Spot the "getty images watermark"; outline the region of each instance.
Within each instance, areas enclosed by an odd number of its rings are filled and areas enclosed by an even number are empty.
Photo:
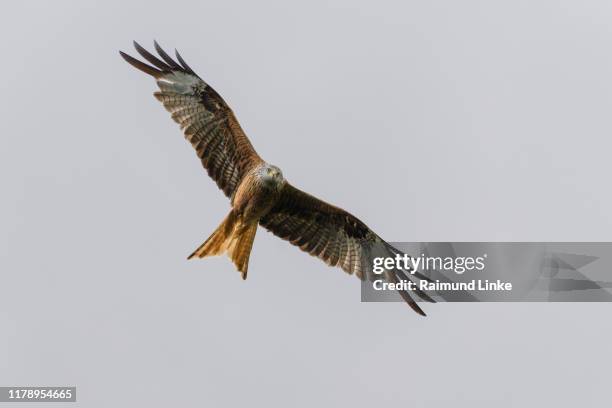
[[[417,271],[429,272],[433,271],[452,272],[460,275],[470,271],[484,271],[487,254],[476,257],[455,257],[427,256],[423,254],[417,258],[404,254],[395,254],[394,256],[384,257],[374,257],[373,262],[373,273],[381,275],[388,270],[402,270],[413,274]],[[448,282],[421,280],[414,281],[403,279],[398,282],[386,282],[381,278],[373,281],[373,289],[378,290],[416,290],[414,289],[434,291],[478,290],[482,291],[495,290],[512,290],[512,283],[499,280],[493,281],[486,279],[473,279],[467,282]]]
[[[600,242],[563,243],[527,242],[451,242],[415,243],[397,242],[391,244],[401,252],[390,254],[388,247],[373,248],[369,261],[372,273],[362,282],[361,299],[365,302],[377,302],[402,301],[397,291],[425,291],[438,301],[464,302],[485,301],[529,301],[562,302],[573,301],[604,302],[612,301],[612,243]],[[397,279],[389,279],[389,273],[394,273]]]

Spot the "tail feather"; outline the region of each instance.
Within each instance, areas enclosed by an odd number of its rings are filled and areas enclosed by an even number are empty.
[[[228,249],[228,253],[233,262],[241,273],[243,279],[247,279],[248,264],[253,244],[257,229],[257,223],[248,226],[243,230],[234,235],[235,238],[232,241]]]
[[[249,224],[244,224],[241,219],[235,215],[232,210],[211,236],[187,258],[190,259],[195,257],[202,258],[208,256],[220,255],[226,252],[241,274],[243,279],[247,278],[248,265],[250,254],[257,229],[257,223]]]
[[[219,226],[204,243],[197,248],[187,259],[191,259],[194,257],[202,258],[208,256],[220,255],[226,251],[229,245],[229,241],[232,237],[233,230],[235,229],[236,219],[237,218],[232,211],[228,215]]]

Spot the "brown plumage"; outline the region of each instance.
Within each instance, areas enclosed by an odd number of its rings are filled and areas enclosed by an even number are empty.
[[[134,43],[139,54],[152,65],[144,63],[122,52],[121,56],[130,64],[155,78],[160,90],[154,94],[181,127],[187,140],[191,143],[207,172],[231,201],[232,209],[218,228],[189,258],[228,254],[245,280],[247,276],[249,258],[258,225],[316,257],[362,279],[374,280],[380,278],[372,273],[372,261],[375,256],[394,256],[401,253],[379,237],[361,221],[343,209],[333,206],[294,187],[285,180],[280,169],[263,161],[253,147],[230,108],[216,91],[196,75],[176,51],[176,62],[155,42],[160,59]],[[417,272],[395,269],[384,272],[383,277],[389,282],[412,279],[429,279]],[[401,296],[419,314],[425,315],[407,291],[400,291]],[[427,294],[415,289],[421,299],[434,302]]]

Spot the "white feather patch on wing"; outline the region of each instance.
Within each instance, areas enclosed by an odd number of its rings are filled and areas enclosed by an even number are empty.
[[[160,88],[163,92],[167,92],[186,95],[193,95],[202,92],[207,86],[205,82],[199,78],[193,75],[177,71],[175,71],[158,78],[157,83]]]

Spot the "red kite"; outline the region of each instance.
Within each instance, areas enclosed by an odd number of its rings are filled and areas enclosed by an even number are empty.
[[[187,140],[191,143],[208,174],[231,201],[231,210],[213,234],[188,257],[200,258],[227,253],[245,280],[247,276],[249,258],[258,225],[332,266],[337,266],[350,274],[373,281],[381,278],[372,272],[373,253],[380,251],[380,256],[395,256],[402,253],[383,240],[359,219],[342,209],[327,203],[293,186],[285,180],[279,168],[264,161],[257,153],[239,124],[233,112],[217,92],[194,72],[177,52],[175,61],[155,42],[158,58],[134,42],[135,49],[151,66],[120,51],[121,56],[134,67],[154,77],[160,91],[153,93],[180,126]],[[417,271],[394,269],[383,272],[382,278],[392,283],[412,279],[429,279]],[[418,314],[425,315],[407,291],[399,290],[401,296]],[[418,296],[427,301],[434,302],[425,292],[415,289]]]

